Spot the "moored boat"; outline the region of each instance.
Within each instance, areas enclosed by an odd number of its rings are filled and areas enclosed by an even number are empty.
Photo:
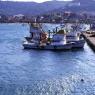
[[[68,32],[66,36],[67,42],[72,42],[72,48],[83,48],[85,43],[85,41],[83,37],[82,38],[81,33],[74,32],[70,32],[69,34]]]
[[[65,30],[61,28],[61,29],[57,31],[57,30],[52,34],[52,38],[51,35],[51,33],[49,32],[45,32],[41,29],[34,29],[33,31],[33,27],[32,29],[30,25],[30,37],[26,37],[26,39],[23,44],[24,48],[27,49],[36,49],[51,50],[67,50],[75,48],[83,48],[85,43],[84,39],[81,37],[80,33],[74,32],[66,32],[66,30]]]

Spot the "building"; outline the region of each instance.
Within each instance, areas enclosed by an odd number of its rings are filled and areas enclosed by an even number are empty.
[[[13,18],[17,20],[21,20],[25,18],[26,17],[22,14],[17,14],[19,15],[14,15]]]

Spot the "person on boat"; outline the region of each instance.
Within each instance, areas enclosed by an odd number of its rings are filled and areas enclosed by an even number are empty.
[[[47,33],[46,32],[42,32],[40,36],[40,45],[46,45],[48,40]]]
[[[38,44],[43,45],[47,44],[47,38],[48,40],[47,33],[45,32],[32,32],[31,34],[31,38],[32,40],[30,41]]]

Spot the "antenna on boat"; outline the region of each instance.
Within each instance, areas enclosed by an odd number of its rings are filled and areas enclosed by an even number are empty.
[[[63,24],[64,20],[63,15],[61,13],[62,19],[60,26],[63,27],[65,26]]]
[[[76,32],[78,32],[80,26],[79,21],[80,20],[76,20]]]

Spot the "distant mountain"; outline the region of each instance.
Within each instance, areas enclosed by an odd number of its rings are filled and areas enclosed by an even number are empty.
[[[61,7],[64,8],[64,7],[67,3],[68,2],[60,1],[49,1],[41,3],[31,2],[18,2],[4,1],[0,1],[0,14],[11,15],[19,14],[30,15],[35,15],[42,14],[46,12],[51,11],[55,9],[57,9]]]
[[[64,11],[65,10],[75,12],[95,12],[95,1],[93,0],[75,0],[71,2],[65,7]]]
[[[67,11],[76,12],[80,13],[78,12],[90,12],[95,13],[95,0],[75,0],[68,2],[64,1],[60,1],[52,0],[54,1],[49,1],[41,3],[31,2],[18,2],[4,1],[0,1],[0,14],[9,15],[23,14],[28,16],[33,15],[38,15],[47,13],[52,12],[62,12]]]
[[[52,11],[50,12],[57,12],[55,13],[60,12],[61,12],[61,13],[65,11],[68,11],[78,13],[86,13],[95,14],[95,0],[74,0],[72,1],[67,3],[64,8],[62,7],[58,8],[60,9],[55,9]]]

